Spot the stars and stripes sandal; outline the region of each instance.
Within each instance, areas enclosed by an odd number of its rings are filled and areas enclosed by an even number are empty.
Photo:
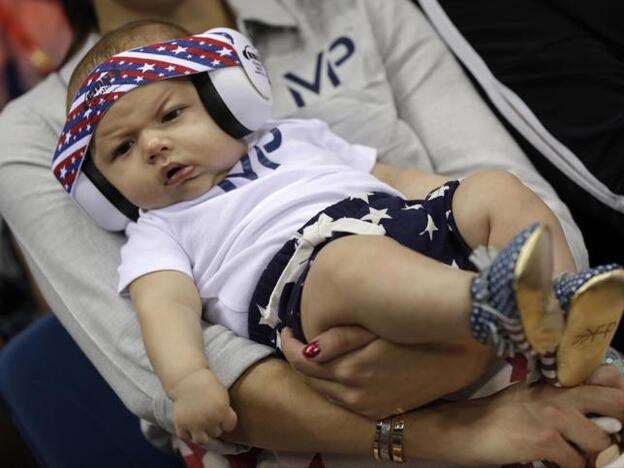
[[[574,274],[562,274],[554,280],[553,290],[565,315],[565,327],[557,352],[540,358],[540,370],[546,381],[553,384],[563,386],[575,386],[586,380],[603,362],[624,311],[624,268],[617,264],[608,264]]]
[[[512,357],[519,353],[529,357],[554,351],[559,343],[563,327],[563,318],[552,289],[553,254],[551,233],[547,226],[534,224],[522,230],[498,255],[492,248],[479,248],[474,251],[470,258],[480,271],[473,280],[471,286],[472,307],[470,321],[473,336],[481,343],[496,346],[499,356]]]

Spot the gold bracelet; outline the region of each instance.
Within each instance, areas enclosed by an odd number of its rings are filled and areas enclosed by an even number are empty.
[[[403,417],[399,415],[392,418],[392,423],[390,437],[391,450],[390,455],[392,461],[396,463],[403,463],[406,461],[403,452],[403,437],[405,426],[405,422]]]
[[[377,421],[374,441],[373,446],[373,455],[376,460],[383,461],[385,460],[392,461],[391,446],[391,438],[392,418],[388,418]]]
[[[380,453],[380,436],[382,421],[380,420],[376,422],[376,429],[374,438],[373,449],[373,453],[374,459],[379,461],[381,460]]]

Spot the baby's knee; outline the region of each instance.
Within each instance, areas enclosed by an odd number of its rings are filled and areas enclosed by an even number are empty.
[[[466,178],[461,184],[466,192],[472,192],[474,200],[478,200],[485,206],[492,204],[498,208],[502,205],[510,207],[528,207],[535,203],[541,204],[541,199],[517,177],[509,172],[502,170],[489,170],[478,173]]]

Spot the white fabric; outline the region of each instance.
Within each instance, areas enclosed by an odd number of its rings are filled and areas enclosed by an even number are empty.
[[[298,229],[322,209],[347,197],[377,191],[398,195],[396,190],[369,174],[377,157],[374,149],[359,145],[352,145],[330,132],[326,123],[312,119],[271,122],[248,138],[248,168],[240,161],[230,171],[224,182],[235,189],[225,191],[221,183],[196,199],[160,209],[141,212],[138,222],[130,224],[126,230],[128,241],[121,251],[122,262],[119,268],[119,291],[123,293],[134,279],[151,272],[163,270],[175,270],[189,275],[197,286],[204,308],[205,320],[226,326],[241,336],[247,337],[247,310],[258,279],[272,257],[286,241],[293,237]]]

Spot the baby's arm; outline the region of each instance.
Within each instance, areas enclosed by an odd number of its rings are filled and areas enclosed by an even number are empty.
[[[201,303],[197,289],[191,278],[182,273],[174,271],[159,271],[141,276],[130,284],[130,295],[140,321],[147,353],[165,391],[174,402],[175,423],[178,436],[202,444],[210,437],[219,437],[223,431],[233,430],[236,423],[236,415],[231,408],[227,391],[209,369],[204,353],[204,344],[200,325]]]
[[[377,162],[374,166],[371,172],[377,178],[401,192],[406,199],[422,199],[432,190],[438,187],[450,179],[448,177],[425,171],[413,169],[405,169]]]

